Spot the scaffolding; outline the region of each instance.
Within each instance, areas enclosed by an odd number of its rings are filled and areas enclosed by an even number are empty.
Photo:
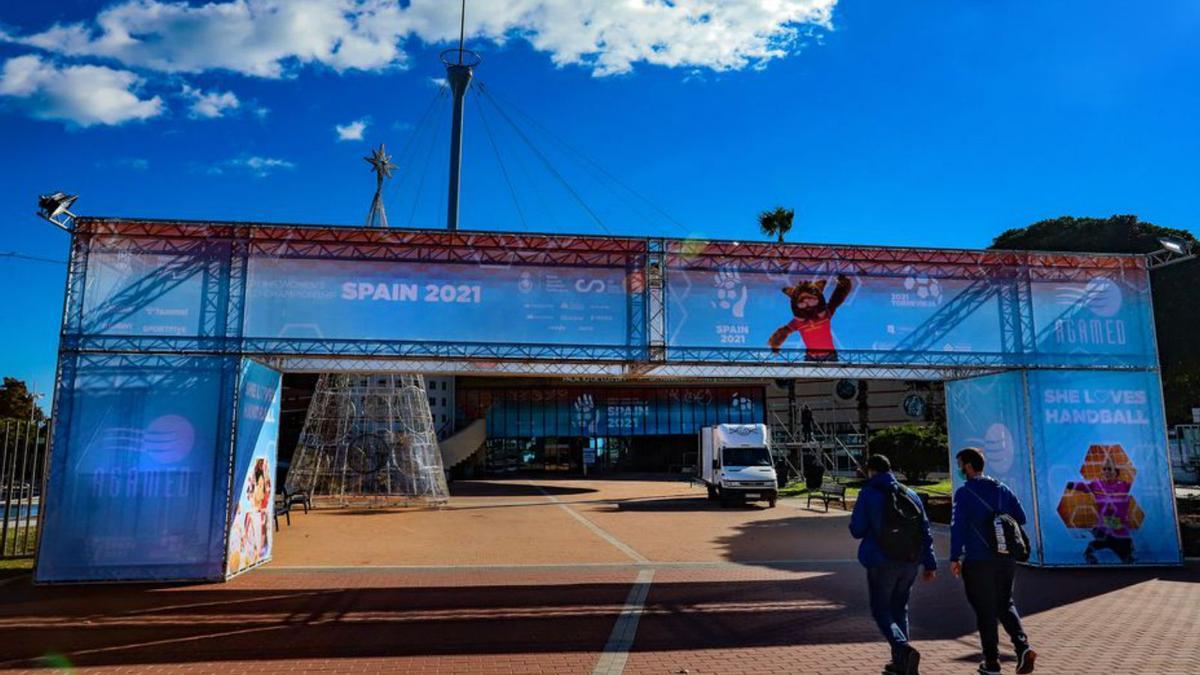
[[[425,387],[423,376],[411,374],[350,374],[328,373],[319,377],[285,484],[289,492],[305,492],[318,504],[342,506],[383,506],[445,503],[448,499],[448,488]]]

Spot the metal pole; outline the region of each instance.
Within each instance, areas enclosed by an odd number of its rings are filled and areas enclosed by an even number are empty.
[[[3,520],[0,524],[0,559],[4,558],[7,549],[8,527],[12,486],[12,476],[15,472],[17,439],[15,436],[10,446],[9,440],[15,420],[5,420],[3,441],[0,447],[3,451],[0,455],[0,486],[3,490]],[[8,469],[10,454],[12,458],[13,469],[11,474]]]
[[[462,142],[464,97],[473,73],[473,66],[458,63],[446,64],[447,77],[453,96],[453,110],[449,166],[449,179],[447,229],[454,232],[458,229],[460,193]]]

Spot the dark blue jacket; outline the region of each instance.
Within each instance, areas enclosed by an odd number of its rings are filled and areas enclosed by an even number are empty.
[[[861,540],[858,551],[859,562],[865,567],[879,566],[891,562],[879,547],[878,537],[884,528],[884,518],[885,496],[899,487],[906,490],[921,509],[922,515],[923,551],[921,564],[925,570],[935,570],[937,566],[929,524],[920,497],[913,491],[900,485],[891,472],[876,475],[865,484],[860,492],[854,508],[849,526],[850,532],[854,538]]]
[[[994,559],[994,553],[989,542],[987,528],[992,527],[992,512],[1008,514],[1020,525],[1026,525],[1026,515],[1018,499],[1007,486],[990,477],[980,476],[966,481],[954,494],[951,528],[951,560],[970,560],[977,561]]]

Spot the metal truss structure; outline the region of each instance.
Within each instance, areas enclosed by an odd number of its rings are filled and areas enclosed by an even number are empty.
[[[118,219],[80,217],[76,222],[69,269],[61,348],[63,354],[214,355],[250,356],[291,372],[407,372],[433,374],[552,375],[607,378],[752,377],[903,377],[907,379],[954,379],[984,372],[1047,367],[1152,368],[1154,364],[1130,363],[1118,356],[1064,356],[1051,366],[1038,362],[1029,288],[1032,281],[1081,282],[1102,273],[1112,278],[1145,274],[1145,259],[1137,256],[1098,256],[1016,252],[732,242],[540,234]],[[287,258],[455,263],[502,268],[525,265],[621,269],[628,297],[629,335],[624,344],[580,344],[268,337],[244,334],[248,268],[254,258]],[[731,263],[741,269],[778,274],[856,274],[903,276],[919,266],[923,274],[970,281],[967,290],[955,296],[893,348],[874,350],[839,349],[837,361],[806,362],[804,351],[740,347],[698,347],[670,344],[666,326],[670,293],[665,279],[672,270],[714,270]],[[123,320],[186,282],[200,287],[202,306],[195,335],[148,335],[118,330]],[[98,252],[161,256],[162,265],[92,307],[84,302],[90,258]],[[990,301],[1000,305],[1000,352],[956,352],[937,348],[942,337],[964,317]]]

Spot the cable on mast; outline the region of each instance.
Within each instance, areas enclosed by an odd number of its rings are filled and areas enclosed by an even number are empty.
[[[496,102],[487,89],[481,86],[480,90],[501,116],[517,134],[520,139],[530,148],[543,165],[559,182],[606,234],[612,236],[612,233],[603,221],[574,188],[524,132]]]
[[[477,110],[479,116],[486,135],[493,150],[502,175],[511,195],[515,208],[523,226],[528,231],[529,227],[515,189],[506,166],[505,165],[497,143],[496,142],[493,133],[484,113],[484,109],[477,95],[475,99]]]

